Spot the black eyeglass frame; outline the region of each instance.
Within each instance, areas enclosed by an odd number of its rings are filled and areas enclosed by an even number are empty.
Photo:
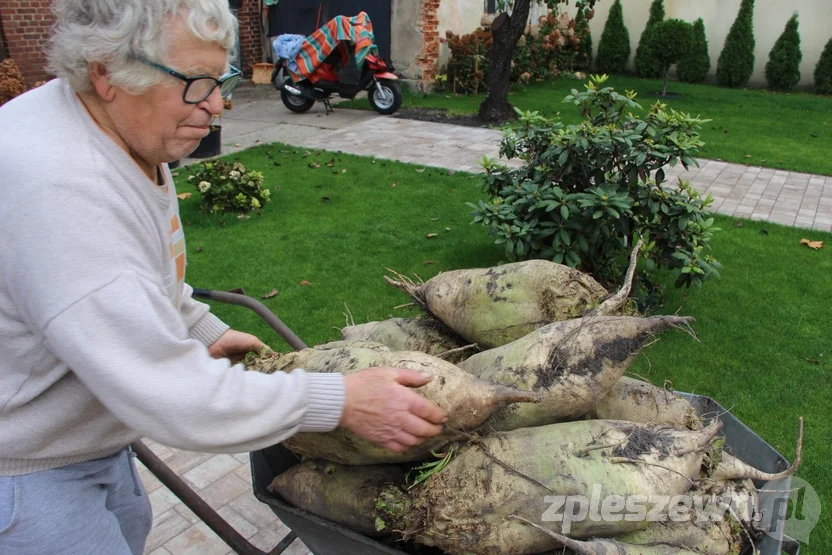
[[[183,81],[186,84],[182,96],[183,102],[190,104],[198,104],[208,98],[219,85],[222,98],[228,98],[236,87],[242,74],[241,71],[233,66],[229,66],[230,70],[218,79],[208,75],[189,77],[184,75],[170,68],[147,59],[139,58],[138,61]],[[214,81],[214,84],[202,98],[196,101],[191,101],[187,100],[187,94],[190,87],[193,82],[206,79]],[[223,85],[233,79],[233,86],[229,89],[223,92]]]

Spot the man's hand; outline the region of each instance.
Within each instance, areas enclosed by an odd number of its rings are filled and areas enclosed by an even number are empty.
[[[409,388],[425,385],[431,378],[413,370],[381,367],[365,370],[345,377],[345,405],[340,425],[369,440],[394,452],[402,452],[440,433],[448,417],[446,412]]]
[[[208,347],[210,355],[215,358],[229,358],[234,365],[244,358],[247,353],[251,352],[255,352],[265,346],[263,342],[253,335],[229,329],[218,339]]]

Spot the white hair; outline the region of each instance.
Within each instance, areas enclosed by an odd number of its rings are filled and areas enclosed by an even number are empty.
[[[229,8],[227,0],[55,0],[53,7],[55,22],[48,50],[49,70],[55,75],[67,81],[75,92],[86,92],[91,90],[89,63],[100,63],[107,69],[111,83],[137,95],[164,79],[164,74],[139,62],[137,58],[144,58],[166,65],[170,23],[177,14],[183,14],[189,30],[198,39],[219,44],[229,52],[229,60],[235,45],[235,19]]]

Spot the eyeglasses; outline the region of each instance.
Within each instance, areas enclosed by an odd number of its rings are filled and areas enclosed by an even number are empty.
[[[197,104],[203,101],[209,97],[217,86],[219,86],[222,98],[228,98],[236,87],[240,80],[242,73],[231,65],[229,71],[218,79],[208,76],[204,76],[188,77],[174,70],[146,59],[139,59],[138,61],[161,71],[179,79],[185,82],[185,88],[183,92],[183,102],[190,104]]]

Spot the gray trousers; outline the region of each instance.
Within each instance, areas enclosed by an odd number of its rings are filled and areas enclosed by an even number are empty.
[[[56,469],[12,477],[0,476],[0,554],[32,555],[72,554],[83,555],[142,555],[152,523],[152,513],[149,500],[136,470],[133,451],[127,447],[116,454],[100,459],[70,465]]]

